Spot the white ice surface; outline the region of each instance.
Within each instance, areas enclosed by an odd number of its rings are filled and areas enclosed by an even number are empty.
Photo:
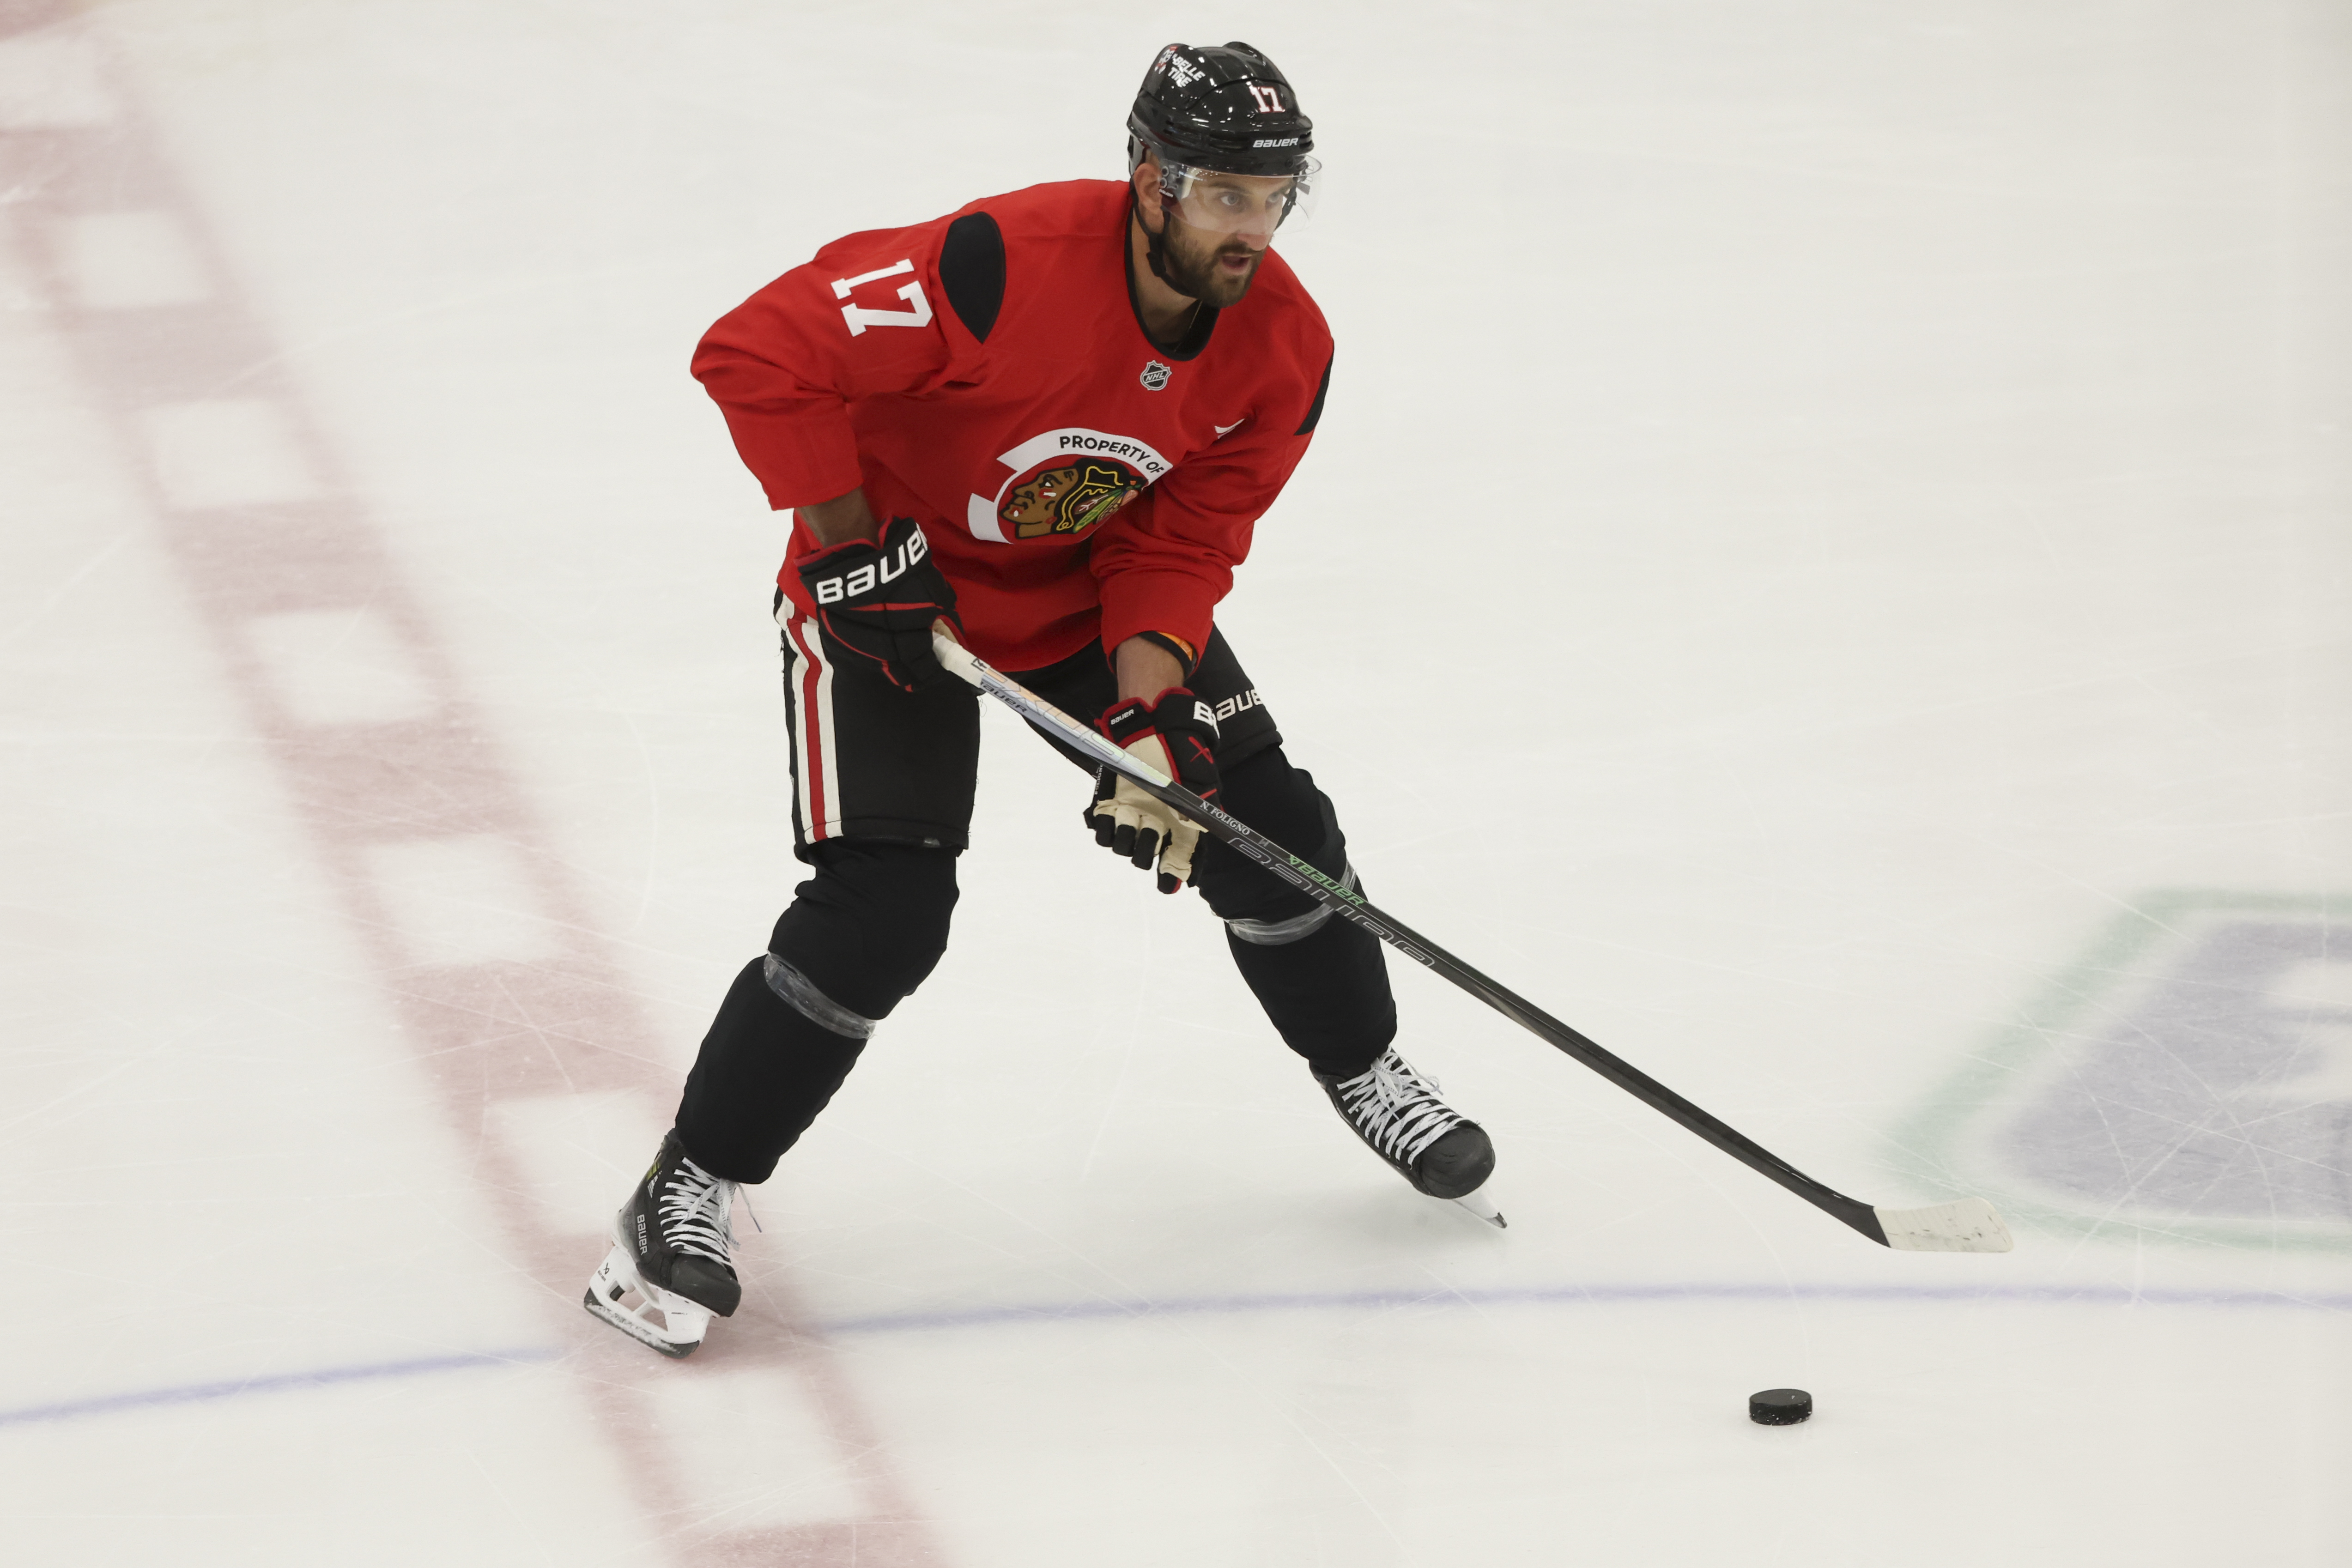
[[[203,267],[176,223],[168,214],[135,210],[85,214],[65,225],[58,238],[58,264],[68,276],[78,303],[89,309],[134,309],[192,303],[206,298],[210,290]]]
[[[1277,4],[1173,14],[1068,5],[141,1],[92,8],[136,95],[535,807],[678,1069],[796,881],[767,598],[782,537],[685,362],[710,319],[825,240],[1041,179],[1116,173],[1127,96],[1168,37],[1249,37],[1295,75],[1332,173],[1321,210],[1285,242],[1341,345],[1325,423],[1220,616],[1303,763],[1337,800],[1372,897],[1826,1181],[1894,1208],[1958,1196],[1906,1129],[2119,915],[2164,888],[2319,897],[2352,883],[2352,26],[2341,6],[1677,3],[1465,8]],[[2352,1276],[2342,1229],[2031,1224],[2006,1257],[1895,1254],[1868,1246],[1443,986],[1399,972],[1404,1050],[1496,1134],[1505,1234],[1406,1192],[1353,1145],[1256,1015],[1195,900],[1158,900],[1076,831],[1076,774],[993,714],[954,948],[739,1226],[749,1281],[833,1331],[849,1397],[953,1568],[1076,1564],[2335,1564],[2352,1557]],[[714,1517],[808,1525],[859,1507],[792,1376],[688,1370],[658,1406],[700,1489],[648,1510],[569,1368],[596,1325],[503,1257],[493,1207],[525,1203],[596,1264],[604,1214],[551,1215],[651,1153],[631,1109],[508,1102],[486,1127],[453,1127],[337,904],[113,444],[39,299],[50,267],[133,308],[210,274],[26,228],[0,188],[0,1116],[11,1175],[0,1190],[0,1505],[13,1557],[96,1563],[683,1562]],[[544,957],[562,946],[502,851],[442,842],[376,865],[417,959]],[[149,426],[167,482],[191,506],[290,500],[320,482],[276,409],[221,385]],[[105,122],[120,92],[71,37],[0,44],[0,129]],[[392,1363],[512,1354],[513,1363],[14,1422],[42,1406]],[[293,702],[391,701],[366,649]],[[1792,1384],[1817,1396],[1808,1427],[1749,1427],[1746,1395]],[[485,1192],[472,1161],[484,1134],[520,1155],[522,1191]],[[2342,1087],[2344,1056],[2315,1032],[2305,1083]],[[2340,1006],[2340,965],[2318,963],[2292,992]]]

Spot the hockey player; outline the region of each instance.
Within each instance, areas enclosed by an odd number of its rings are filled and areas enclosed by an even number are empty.
[[[877,1030],[944,953],[974,798],[980,730],[975,692],[943,671],[929,648],[935,622],[1066,711],[1094,715],[1111,739],[1335,876],[1355,881],[1332,804],[1286,755],[1274,719],[1213,619],[1253,532],[1306,450],[1323,411],[1333,344],[1318,308],[1269,242],[1313,203],[1312,126],[1274,62],[1246,45],[1165,47],[1153,59],[1129,118],[1129,182],[1072,181],[984,199],[931,223],[845,236],[766,287],[711,328],[692,363],[773,507],[795,514],[777,599],[792,746],[796,852],[813,873],[722,1001],[687,1082],[675,1125],[616,1218],[614,1246],[587,1292],[589,1309],[667,1354],[686,1354],[740,1301],[729,1218],[736,1184],[761,1182],[830,1100]],[[1174,893],[1192,882],[1224,925],[1240,975],[1353,1131],[1419,1191],[1500,1218],[1476,1195],[1496,1163],[1490,1142],[1391,1048],[1398,1026],[1380,944],[1103,769],[1083,816],[1096,841]]]

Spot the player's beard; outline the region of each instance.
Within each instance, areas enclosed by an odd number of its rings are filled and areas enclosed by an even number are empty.
[[[1266,252],[1229,237],[1223,238],[1186,225],[1170,213],[1161,248],[1161,277],[1171,288],[1213,308],[1225,308],[1238,302],[1247,294]],[[1219,266],[1221,256],[1251,257],[1249,268],[1235,277]]]

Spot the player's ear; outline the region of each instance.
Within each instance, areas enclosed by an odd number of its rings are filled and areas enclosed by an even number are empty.
[[[1147,232],[1156,235],[1162,232],[1166,220],[1162,201],[1160,169],[1155,159],[1149,154],[1136,167],[1130,178],[1136,206]]]

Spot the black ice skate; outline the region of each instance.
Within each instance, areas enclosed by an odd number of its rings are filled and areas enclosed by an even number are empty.
[[[593,1277],[583,1302],[591,1312],[667,1356],[683,1357],[700,1345],[712,1316],[731,1316],[740,1301],[740,1286],[731,1266],[731,1204],[738,1184],[710,1175],[688,1157],[674,1131],[666,1136],[653,1165],[614,1218],[614,1246]]]
[[[1496,1164],[1492,1142],[1481,1127],[1461,1116],[1438,1098],[1436,1082],[1423,1077],[1391,1048],[1361,1073],[1343,1080],[1317,1073],[1333,1105],[1358,1136],[1421,1193],[1456,1203],[1499,1229],[1507,1222],[1482,1189]]]

